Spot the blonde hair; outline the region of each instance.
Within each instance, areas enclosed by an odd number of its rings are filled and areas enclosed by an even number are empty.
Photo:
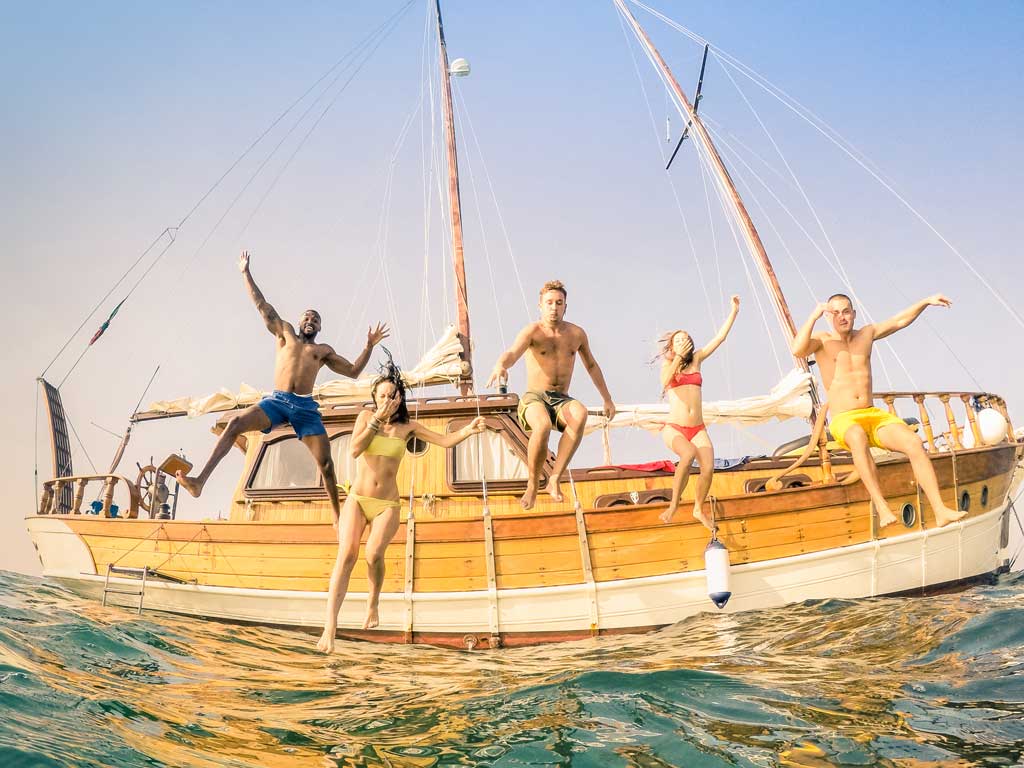
[[[541,287],[539,295],[542,297],[547,292],[553,290],[561,292],[564,298],[567,298],[567,292],[563,283],[559,280],[549,280]]]

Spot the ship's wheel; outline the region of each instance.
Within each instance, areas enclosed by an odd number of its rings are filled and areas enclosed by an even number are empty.
[[[162,504],[167,500],[169,493],[167,486],[163,479],[163,475],[156,466],[151,464],[141,468],[135,482],[140,494],[140,507],[151,514],[154,508]],[[159,484],[156,483],[159,475]]]

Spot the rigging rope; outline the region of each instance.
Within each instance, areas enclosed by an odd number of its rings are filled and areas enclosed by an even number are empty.
[[[666,169],[665,176],[677,208],[696,268],[700,284],[706,301],[707,313],[707,320],[711,328],[711,332],[714,333],[713,320],[714,313],[709,292],[687,219],[672,175]],[[633,47],[630,43],[625,22],[620,13],[619,19],[620,27],[630,54],[636,76],[648,111],[655,137],[655,143],[658,148],[664,166],[667,160],[666,151],[658,137],[657,126],[646,87],[642,78]],[[666,89],[662,89],[667,107],[668,101],[668,93]]]
[[[870,175],[891,194],[917,219],[942,242],[995,298],[1023,329],[1024,318],[958,249],[912,204],[874,167],[872,162],[853,144],[812,111],[751,68],[721,49],[711,48],[717,59],[728,64],[757,85],[814,128]],[[633,4],[647,11],[665,23],[701,45],[710,44],[702,37],[692,32],[639,0],[628,0]]]
[[[490,253],[489,242],[483,220],[482,211],[471,158],[471,153],[466,152],[464,156],[474,200],[474,206],[480,230],[481,242],[489,277],[492,296],[502,349],[507,349],[506,339],[493,265]],[[461,93],[456,87],[453,91],[453,101],[459,108],[455,116],[459,124],[459,134],[464,135],[462,128],[462,115],[465,111],[464,102],[461,98]]]
[[[150,266],[146,273],[147,275],[175,240],[175,235],[199,208],[231,173],[284,117],[288,114],[325,78],[356,50],[364,44],[360,43],[356,48],[343,56],[309,88],[274,120],[235,160],[202,195],[176,226],[165,228],[128,268],[87,315],[44,369],[40,375],[42,379],[82,329],[128,276],[157,245],[166,236],[170,236],[171,241]],[[415,0],[410,0],[365,39],[371,39],[380,30],[410,7]]]
[[[523,303],[525,316],[529,319],[531,315],[531,310],[529,305],[521,276],[501,207],[498,202],[491,175],[470,114],[465,107],[465,101],[463,100],[463,108],[470,135],[477,152],[491,196],[492,201],[505,242],[509,257],[511,262]]]

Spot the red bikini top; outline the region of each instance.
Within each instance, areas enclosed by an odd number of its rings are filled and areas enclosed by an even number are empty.
[[[685,385],[689,385],[702,386],[702,376],[700,371],[689,373],[685,373],[681,372],[674,375],[669,382],[669,388],[674,388]]]

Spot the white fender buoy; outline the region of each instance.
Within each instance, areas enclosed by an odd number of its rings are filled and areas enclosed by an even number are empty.
[[[1000,412],[991,408],[986,408],[977,412],[975,419],[981,434],[983,445],[992,446],[1003,442],[1007,436],[1008,426],[1006,420]],[[962,431],[961,441],[964,448],[970,449],[976,447],[973,431],[966,423]]]
[[[729,554],[727,548],[714,536],[709,542],[704,552],[706,579],[709,599],[720,609],[724,607],[731,596]]]

